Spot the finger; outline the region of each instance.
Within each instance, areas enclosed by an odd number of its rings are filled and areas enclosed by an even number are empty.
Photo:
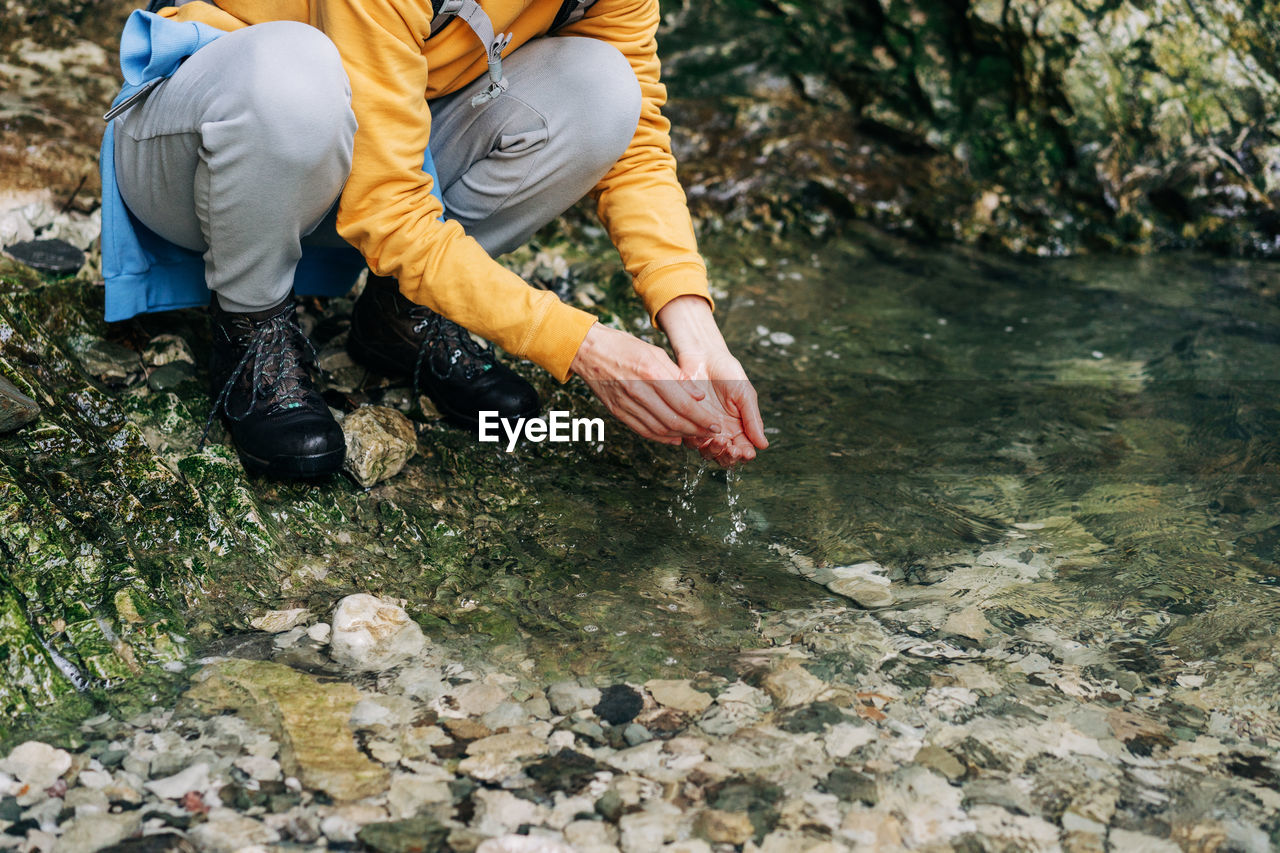
[[[753,445],[758,448],[763,449],[767,448],[769,443],[764,431],[764,426],[759,407],[757,394],[750,382],[745,381],[736,384],[731,397],[738,411],[744,432]]]
[[[681,384],[676,380],[654,380],[644,382],[628,383],[627,392],[635,404],[646,410],[651,417],[663,425],[667,434],[683,436],[703,434],[719,431],[721,418],[716,414],[719,406],[710,401],[701,403],[695,402],[677,386]],[[668,402],[668,398],[674,398],[678,404],[684,404],[687,410],[707,409],[700,421],[688,418]],[[710,426],[705,421],[711,421]]]
[[[717,405],[703,394],[701,398],[695,396],[693,392],[697,386],[696,382],[654,382],[654,389],[666,408],[683,422],[684,431],[690,434],[703,433],[719,433],[724,431],[724,414]]]
[[[703,440],[695,442],[695,447],[701,456],[708,459],[718,457],[724,454],[728,449],[727,445],[712,438],[708,438]]]
[[[683,437],[708,432],[696,423],[687,419],[671,407],[650,381],[630,384],[628,390],[632,407],[637,411],[644,410],[647,420],[661,424],[661,433]]]
[[[597,394],[605,402],[611,413],[629,429],[643,438],[669,445],[677,446],[689,431],[673,429],[662,422],[646,405],[645,400],[637,400],[633,392],[638,384],[643,387],[646,383],[623,382],[625,383],[604,383]],[[651,394],[653,400],[658,401],[656,394]]]
[[[705,456],[723,468],[733,468],[737,462],[737,457],[732,453],[727,450],[721,453]]]
[[[667,443],[673,439],[677,444],[683,437],[682,433],[674,432],[668,428],[646,408],[641,402],[627,397],[620,405],[616,414],[635,432],[646,438]]]
[[[750,461],[756,457],[755,448],[744,434],[739,433],[725,446],[722,458],[717,460],[726,467]]]
[[[737,458],[734,448],[734,442],[718,436],[707,436],[695,441],[695,446],[700,455],[705,459],[713,461],[724,467],[730,467]]]
[[[681,368],[679,381],[687,385],[690,395],[696,400],[700,402],[706,398],[706,391],[702,388],[701,383],[685,370]]]

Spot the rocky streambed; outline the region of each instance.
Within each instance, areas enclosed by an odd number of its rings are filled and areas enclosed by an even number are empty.
[[[1209,684],[1204,666],[1139,675],[1099,667],[1095,652],[1045,631],[1015,638],[995,629],[975,604],[952,608],[979,575],[1039,575],[1047,566],[1031,537],[973,556],[972,565],[875,616],[839,603],[769,614],[726,672],[632,682],[597,678],[544,683],[523,670],[468,665],[431,641],[396,603],[360,594],[343,600],[327,622],[301,610],[265,614],[259,623],[273,632],[243,638],[232,654],[191,663],[191,685],[176,701],[123,718],[107,713],[83,721],[55,747],[31,740],[14,748],[0,766],[0,844],[29,851],[314,849],[531,851],[896,850],[1268,850],[1275,833],[1274,725],[1265,708],[1240,701],[1257,674],[1218,673]]]

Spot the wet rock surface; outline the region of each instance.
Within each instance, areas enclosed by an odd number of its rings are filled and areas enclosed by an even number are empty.
[[[15,430],[35,420],[39,415],[39,406],[29,397],[24,394],[7,379],[0,377],[0,433]]]
[[[85,263],[86,257],[84,252],[64,240],[48,239],[21,242],[8,245],[5,249],[10,256],[34,269],[58,275],[74,273]]]
[[[1085,251],[1206,246],[1239,255],[1276,257],[1275,225],[1280,196],[1280,131],[1273,119],[1280,92],[1274,0],[1247,0],[1243,4],[1108,2],[902,2],[888,6],[874,0],[848,0],[808,6],[748,0],[738,3],[682,4],[665,44],[686,48],[668,56],[677,94],[694,95],[676,103],[677,129],[695,205],[766,233],[792,225],[823,234],[833,219],[854,216],[930,240],[954,240],[1049,256]],[[762,202],[744,209],[741,203],[753,194]]]

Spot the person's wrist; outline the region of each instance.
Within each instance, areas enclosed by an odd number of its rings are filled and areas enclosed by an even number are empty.
[[[590,363],[595,352],[600,325],[597,321],[591,325],[579,346],[569,367],[570,373],[581,376],[583,371]]]
[[[657,313],[656,318],[678,358],[700,357],[727,350],[727,346],[712,314],[710,305],[705,298],[692,294],[685,294],[672,299]]]

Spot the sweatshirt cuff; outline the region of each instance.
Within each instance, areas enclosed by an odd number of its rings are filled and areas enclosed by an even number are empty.
[[[548,302],[548,309],[531,324],[521,351],[514,354],[530,360],[547,370],[560,382],[566,382],[570,376],[570,367],[591,326],[597,321],[594,315],[555,300]]]
[[[660,264],[650,264],[635,279],[635,289],[642,299],[653,325],[657,325],[657,315],[666,304],[679,296],[692,295],[703,297],[714,310],[714,301],[711,297],[708,289],[706,268],[699,257],[694,259],[681,260]]]

